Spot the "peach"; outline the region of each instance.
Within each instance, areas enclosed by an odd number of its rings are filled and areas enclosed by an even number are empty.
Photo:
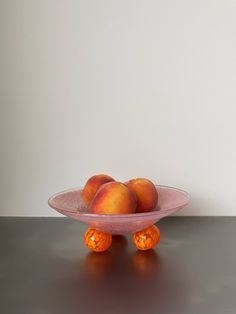
[[[136,197],[134,193],[125,185],[119,182],[110,182],[105,184],[100,187],[91,203],[90,208],[91,212],[98,214],[125,214],[134,213],[136,209],[137,203]]]
[[[84,201],[86,206],[89,207],[90,204],[96,193],[100,187],[104,184],[115,180],[111,177],[107,175],[103,174],[97,174],[99,175],[95,175],[88,179],[84,188],[82,192],[82,197]]]
[[[138,178],[136,179],[132,179],[125,183],[126,186],[136,194],[137,200],[137,207],[136,212],[138,213],[143,212],[147,212],[151,210],[157,206],[158,198],[158,194],[156,188],[153,183],[149,180],[144,178]]]

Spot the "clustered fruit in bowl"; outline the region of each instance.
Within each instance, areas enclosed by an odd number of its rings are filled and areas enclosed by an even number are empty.
[[[132,179],[124,183],[118,182],[108,175],[103,174],[99,174],[91,177],[87,182],[82,192],[82,197],[85,204],[89,209],[90,212],[97,214],[127,214],[148,212],[157,207],[158,200],[158,193],[156,187],[150,180],[143,178]]]
[[[143,213],[148,212],[156,208],[158,200],[158,193],[156,187],[150,180],[143,178],[132,179],[124,183],[118,182],[111,177],[105,174],[97,174],[88,179],[82,191],[82,198],[90,213],[108,215]],[[112,240],[112,235],[103,231],[92,228],[88,228],[84,236],[84,241],[88,248],[96,252],[102,252],[106,250],[111,246]],[[141,231],[132,234],[134,243],[139,250],[147,250],[152,248],[160,242],[160,230],[155,226],[153,225]]]
[[[156,186],[149,180],[145,178],[136,178],[122,183],[105,174],[98,174],[89,178],[82,190],[75,189],[58,193],[52,196],[48,201],[50,206],[65,215],[86,223],[89,227],[84,235],[84,244],[91,250],[97,252],[103,252],[111,247],[114,234],[123,234],[132,233],[133,242],[138,250],[148,250],[159,244],[160,240],[160,230],[154,224],[162,218],[174,213],[188,204],[190,200],[190,196],[185,192],[178,189],[168,187]]]

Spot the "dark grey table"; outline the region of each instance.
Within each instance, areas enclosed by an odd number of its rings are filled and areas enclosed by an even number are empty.
[[[64,218],[0,218],[0,314],[35,314],[114,313],[141,313],[222,314],[236,314],[236,218],[179,218],[175,217],[164,219],[158,224],[161,230],[162,237],[160,245],[154,250],[145,252],[138,252],[133,245],[130,236],[125,237],[119,236],[114,237],[111,250],[104,253],[90,253],[83,244],[83,236],[86,226],[72,220]]]

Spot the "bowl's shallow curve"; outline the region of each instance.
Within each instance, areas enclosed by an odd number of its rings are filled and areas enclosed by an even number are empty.
[[[156,186],[159,195],[157,207],[151,211],[146,213],[140,213],[116,215],[101,215],[90,213],[88,208],[86,208],[81,195],[81,189],[75,189],[61,192],[56,194],[49,198],[49,205],[63,215],[70,217],[83,222],[94,228],[114,234],[123,234],[132,233],[143,229],[155,223],[165,216],[171,215],[188,204],[190,201],[190,195],[186,192],[177,188],[162,186]]]

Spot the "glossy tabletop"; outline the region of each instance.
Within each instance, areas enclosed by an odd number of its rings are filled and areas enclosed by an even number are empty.
[[[223,314],[236,314],[236,218],[193,218],[171,217],[162,220],[157,224],[161,231],[161,243],[155,250],[144,252],[136,251],[131,240],[131,236],[114,236],[111,250],[104,253],[90,253],[83,244],[83,236],[86,226],[79,222],[66,218],[0,218],[0,313],[9,314],[48,314],[101,313],[124,314],[128,313],[199,314]]]

